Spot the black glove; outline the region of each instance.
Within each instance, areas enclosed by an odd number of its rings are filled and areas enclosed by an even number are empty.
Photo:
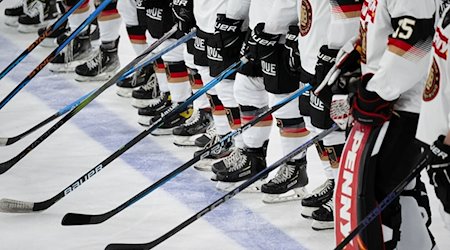
[[[368,91],[366,88],[368,82],[373,76],[373,74],[368,74],[363,77],[361,83],[354,98],[353,105],[353,118],[363,124],[374,126],[380,126],[386,121],[390,120],[392,115],[393,107],[395,101],[387,101],[381,98],[376,92]]]
[[[437,197],[439,198],[443,205],[444,209],[447,213],[450,213],[450,145],[444,144],[445,136],[441,135],[430,147],[431,160],[430,164],[427,169],[427,172],[429,176],[430,184],[434,186]]]
[[[289,66],[289,70],[293,73],[298,74],[300,74],[302,68],[301,67],[300,51],[299,50],[298,38],[300,30],[298,26],[296,25],[292,25],[294,26],[289,26],[289,30],[286,36],[286,40],[285,44],[286,50],[288,53],[286,55],[287,65]]]
[[[258,23],[255,27],[251,34],[249,39],[247,43],[248,43],[247,50],[248,48],[249,57],[252,59],[262,60],[271,55],[275,52],[275,49],[281,36],[280,34],[269,34],[264,32],[265,23]]]
[[[315,68],[315,78],[316,76],[315,82],[312,83],[314,87],[316,87],[321,84],[330,70],[334,65],[336,61],[336,57],[339,51],[340,50],[333,49],[329,49],[327,45],[323,45],[320,49],[318,54],[317,57],[318,59]]]
[[[147,9],[158,8],[162,8],[166,7],[167,9],[167,2],[159,0],[142,0],[143,4],[146,8]]]
[[[214,41],[215,48],[221,48],[219,49],[231,47],[234,45],[240,46],[242,44],[241,35],[242,34],[241,29],[242,25],[244,21],[242,20],[238,20],[227,18],[225,14],[217,14],[217,17],[215,25],[215,31],[214,35],[211,39],[215,40]]]
[[[186,34],[190,32],[192,28],[196,27],[196,23],[193,11],[193,0],[182,0],[184,1],[177,0],[173,0],[171,6],[173,14],[174,21],[178,26],[178,30]]]

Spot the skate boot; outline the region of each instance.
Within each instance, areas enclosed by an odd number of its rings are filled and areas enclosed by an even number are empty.
[[[194,111],[193,115],[183,124],[181,126],[177,127],[173,130],[174,140],[174,144],[178,146],[195,146],[195,139],[202,135],[211,126],[213,121],[212,114],[210,109],[202,109]]]
[[[172,132],[175,127],[182,125],[185,121],[191,117],[193,113],[193,109],[191,105],[183,111],[179,113],[175,114],[170,114],[179,104],[174,103],[171,107],[168,108],[159,115],[152,118],[148,126],[151,126],[158,120],[163,116],[165,116],[169,115],[167,120],[164,123],[151,133],[151,134],[155,136],[168,135],[172,135],[173,132]],[[146,124],[142,124],[140,125],[146,126]]]
[[[90,36],[90,32],[89,27],[86,31],[82,32],[76,37],[64,48],[62,52],[55,57],[48,66],[50,71],[58,73],[73,72],[77,66],[86,61],[89,60],[93,51],[92,48]],[[61,44],[67,39],[68,35],[67,33],[62,35],[57,38],[57,43]]]
[[[216,188],[223,191],[230,191],[266,168],[266,163],[267,141],[261,148],[246,148],[242,149],[238,148],[227,157],[213,165],[212,170],[216,175],[217,183]],[[244,192],[259,192],[263,183],[261,179],[246,189]],[[264,176],[262,179],[266,178],[268,176]]]
[[[57,28],[57,29],[47,36],[45,38],[40,44],[42,47],[54,48],[58,46],[59,45],[57,42],[57,38],[65,34],[70,31],[70,28],[68,26],[68,22],[66,21],[61,25]],[[38,35],[40,36],[47,30],[49,26],[41,28],[38,31]]]
[[[12,27],[18,27],[19,23],[18,22],[19,17],[22,15],[24,15],[24,7],[23,0],[14,0],[14,4],[10,7],[5,9],[5,24]]]
[[[282,165],[273,179],[272,179],[267,183],[262,185],[261,188],[262,193],[264,193],[263,202],[268,203],[277,203],[296,200],[300,200],[306,197],[307,191],[305,187],[308,183],[308,177],[306,171],[306,157],[302,158],[294,161],[295,162],[290,161]]]
[[[144,86],[146,90],[150,87],[154,87],[150,91],[143,93],[137,93],[137,95],[149,98],[149,99],[154,100],[159,97],[160,94],[156,77],[153,69],[153,65],[149,65],[137,71],[131,76],[128,77],[123,80],[116,83],[117,88],[116,93],[120,96],[126,98],[131,98],[133,93],[138,90],[139,87]],[[143,108],[150,105],[149,101],[147,105],[138,106],[134,105],[134,100],[132,100],[132,106],[139,108]]]
[[[18,31],[24,33],[33,33],[37,32],[41,28],[46,27],[49,23],[55,21],[63,10],[59,10],[56,0],[26,0],[24,8],[24,15],[21,15],[18,20]]]
[[[312,229],[319,231],[320,230],[334,229],[334,201],[335,200],[331,199],[329,201],[324,204],[317,210],[312,213]]]
[[[148,65],[143,71],[143,76],[140,77],[141,79],[138,78],[137,81],[144,81],[139,88],[131,91],[131,95],[132,99],[131,103],[133,107],[140,108],[144,108],[148,106],[151,106],[159,102],[159,98],[161,94],[160,91],[156,74],[154,70],[153,65]]]
[[[210,152],[210,154],[199,161],[194,165],[194,168],[200,171],[211,171],[214,163],[228,156],[232,153],[233,142],[231,142]],[[203,149],[199,150],[194,153],[194,157],[195,157],[204,153],[206,149],[208,149],[215,144],[221,140],[224,136],[217,135],[214,127],[207,129],[207,133],[209,133],[212,138],[204,147]]]
[[[333,196],[334,188],[335,184],[333,179],[328,179],[320,186],[313,191],[312,194],[302,200],[302,208],[301,215],[305,218],[311,218],[313,212],[318,209],[324,204],[330,200]]]
[[[138,123],[139,123],[145,126],[145,125],[150,124],[150,122],[151,118],[160,114],[165,110],[170,107],[172,106],[171,97],[170,92],[163,92],[160,97],[157,103],[155,103],[144,108],[139,108],[138,111],[139,118]]]
[[[211,126],[207,129],[206,133],[203,134],[195,140],[194,144],[198,147],[203,148],[213,139],[216,134],[216,130],[215,126]]]
[[[118,47],[119,37],[114,41],[108,42],[104,42],[100,45],[100,49],[95,56],[83,64],[80,65],[75,68],[75,74],[76,72],[75,80],[80,81],[105,81],[109,79],[115,75],[116,71],[120,68],[120,64],[118,56]]]

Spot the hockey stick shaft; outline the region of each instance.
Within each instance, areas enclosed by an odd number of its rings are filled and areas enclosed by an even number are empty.
[[[0,146],[7,146],[12,144],[20,140],[25,137],[44,126],[52,121],[68,112],[79,105],[88,96],[94,92],[95,91],[91,91],[90,93],[84,95],[75,101],[68,105],[62,108],[52,115],[46,119],[24,132],[16,136],[7,138],[0,138]]]
[[[281,165],[289,161],[293,157],[300,153],[332,132],[338,129],[338,125],[334,125],[329,129],[324,131],[314,137],[279,160],[246,181],[203,209],[192,216],[168,232],[157,239],[151,242],[142,244],[111,244],[106,247],[106,250],[145,249],[150,249],[156,246],[169,238],[189,225],[202,217],[220,205],[224,203],[236,195],[241,192],[252,184],[262,178],[269,173]]]
[[[210,147],[204,150],[202,154],[197,155],[187,162],[142,191],[119,206],[112,210],[103,214],[97,215],[90,215],[69,213],[65,215],[62,221],[62,225],[75,225],[96,224],[104,222],[152,192],[193,165],[200,160],[206,157],[219,148],[223,147],[232,141],[233,138],[241,134],[248,129],[254,126],[268,116],[281,108],[291,101],[299,97],[304,93],[312,88],[309,84],[304,87],[296,91],[278,103],[268,110],[259,115],[251,121],[245,124],[245,125],[222,138],[221,140]]]
[[[0,110],[22,89],[49,63],[64,49],[64,47],[68,45],[70,41],[71,41],[88,25],[101,13],[112,0],[104,0],[95,10],[94,12],[90,14],[88,18],[79,25],[76,30],[72,32],[70,36],[66,38],[62,44],[61,44],[50,53],[37,67],[30,72],[28,76],[11,91],[0,103]]]
[[[376,218],[381,214],[384,209],[396,199],[410,182],[415,178],[420,175],[421,171],[426,168],[429,163],[430,159],[428,154],[424,154],[421,158],[419,162],[411,172],[394,188],[392,192],[387,195],[362,221],[358,223],[358,224],[343,241],[336,246],[335,250],[339,249],[339,250],[343,249],[348,244],[363,230]]]
[[[46,29],[44,33],[43,33],[32,43],[15,59],[0,73],[0,80],[3,78],[27,56],[46,38],[50,35],[62,25],[64,24],[64,23],[72,13],[76,11],[85,1],[86,0],[79,0],[79,1],[62,15],[59,19]]]
[[[135,70],[140,68],[133,67],[149,54],[161,44],[172,36],[177,31],[175,26],[161,38],[150,46],[150,47],[121,70],[113,77],[86,98],[62,118],[31,144],[12,159],[6,162],[0,163],[0,174],[2,174],[8,170],[35,148],[53,133],[74,116],[98,96],[104,91],[121,79],[123,79]],[[166,53],[190,39],[195,35],[195,31],[193,31],[176,42],[165,48],[148,60],[150,61],[154,61]]]

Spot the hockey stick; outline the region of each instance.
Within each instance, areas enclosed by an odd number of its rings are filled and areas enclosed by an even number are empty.
[[[85,99],[91,94],[95,91],[95,90],[89,93],[84,95],[75,101],[68,105],[62,108],[52,115],[43,121],[34,126],[26,131],[16,136],[7,138],[8,137],[0,137],[0,147],[3,146],[7,146],[12,144],[22,139],[30,134],[35,131],[46,125],[52,121],[70,111],[79,105]]]
[[[399,196],[406,186],[415,178],[420,175],[421,171],[428,166],[430,159],[429,154],[424,154],[417,165],[415,167],[407,176],[407,177],[400,182],[393,190],[393,191],[386,196],[362,221],[358,223],[358,224],[343,241],[336,246],[335,250],[339,249],[340,250],[344,248],[355,237],[363,230],[376,218],[377,218],[386,207]]]
[[[90,14],[88,18],[79,26],[78,26],[76,30],[72,32],[70,36],[66,38],[62,44],[61,44],[50,53],[37,67],[30,72],[28,76],[8,94],[0,103],[0,110],[22,89],[32,80],[37,73],[38,73],[49,63],[64,49],[64,47],[68,45],[70,41],[74,39],[87,25],[89,25],[112,0],[104,0],[95,10],[94,12]]]
[[[196,99],[224,79],[235,72],[240,67],[248,61],[245,57],[238,62],[232,65],[226,70],[185,101],[184,103],[177,106],[166,114],[164,114],[147,129],[143,131],[108,157],[70,185],[55,196],[45,201],[36,203],[4,199],[0,200],[0,212],[23,213],[27,213],[35,211],[41,211],[48,208],[90,179],[96,174],[106,167],[113,161],[149,134],[159,127],[172,116],[182,111]]]
[[[72,13],[82,5],[85,1],[86,0],[79,0],[79,1],[60,17],[59,19],[46,29],[44,33],[43,33],[31,44],[15,59],[0,73],[0,80],[4,77],[15,67],[26,57],[46,38],[50,35],[62,25],[64,24],[64,23]]]
[[[86,106],[99,95],[109,87],[113,85],[118,81],[123,79],[136,70],[147,65],[147,64],[136,67],[137,64],[161,44],[173,35],[176,31],[176,25],[170,31],[144,51],[141,55],[136,58],[121,70],[113,77],[82,101],[77,107],[73,109],[49,129],[15,157],[6,162],[0,163],[0,174],[2,174],[8,170],[35,148],[70,119]],[[151,58],[146,62],[149,64],[169,51],[190,39],[195,35],[195,31],[192,32],[186,35],[173,44],[165,48]]]
[[[203,209],[192,216],[168,232],[152,242],[140,244],[111,244],[106,247],[106,250],[145,250],[150,249],[156,246],[169,238],[203,216],[245,189],[246,188],[266,175],[281,165],[289,161],[293,157],[306,149],[323,138],[327,135],[339,128],[337,125],[333,125],[331,128],[322,132],[311,139],[267,168],[263,170],[240,185]]]
[[[260,114],[250,122],[223,137],[220,141],[216,143],[193,158],[159,180],[119,206],[112,210],[102,214],[94,215],[81,214],[69,213],[65,215],[62,221],[62,225],[74,225],[97,224],[104,222],[152,192],[175,177],[182,172],[195,164],[195,163],[208,156],[213,152],[232,142],[233,138],[241,134],[248,129],[254,126],[268,116],[281,108],[291,101],[297,98],[307,91],[311,89],[311,85],[308,85],[296,91],[266,111]]]

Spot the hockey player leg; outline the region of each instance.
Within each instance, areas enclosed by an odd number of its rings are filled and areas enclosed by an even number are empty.
[[[118,55],[119,31],[121,20],[116,7],[118,2],[112,1],[102,12],[98,18],[98,22],[100,31],[100,37],[101,43],[100,48],[96,55],[85,63],[78,66],[74,69],[76,74],[75,79],[79,81],[105,81],[112,77],[120,67],[120,64]]]

